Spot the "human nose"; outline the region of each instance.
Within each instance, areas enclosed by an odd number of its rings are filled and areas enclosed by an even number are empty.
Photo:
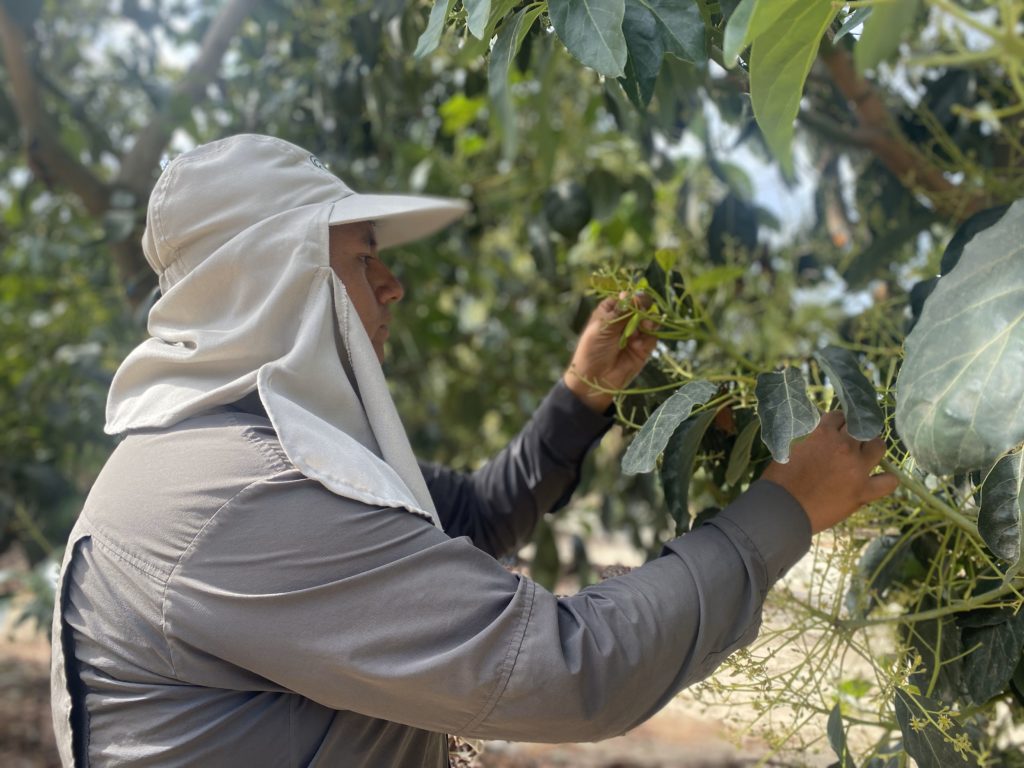
[[[404,297],[404,286],[387,266],[381,264],[382,272],[379,284],[376,291],[378,300],[382,305],[399,301]]]

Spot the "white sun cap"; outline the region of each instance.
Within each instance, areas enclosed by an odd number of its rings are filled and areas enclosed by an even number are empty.
[[[379,247],[387,248],[424,238],[448,226],[469,211],[468,201],[430,196],[366,194],[356,193],[307,150],[275,137],[250,134],[240,134],[201,146],[172,161],[155,186],[149,204],[144,249],[147,260],[160,277],[164,291],[208,255],[250,227],[283,212],[309,205],[334,203],[328,220],[330,225],[374,220]]]

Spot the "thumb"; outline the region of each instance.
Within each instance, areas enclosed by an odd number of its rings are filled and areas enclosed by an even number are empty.
[[[869,477],[865,486],[864,493],[864,503],[876,500],[894,492],[899,485],[899,479],[895,475],[888,473],[881,473]]]

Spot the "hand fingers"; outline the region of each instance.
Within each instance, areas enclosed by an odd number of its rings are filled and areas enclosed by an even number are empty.
[[[863,498],[863,503],[874,501],[890,494],[899,486],[899,480],[895,475],[888,473],[881,473],[869,477],[864,487]]]
[[[861,443],[861,450],[862,456],[870,462],[872,467],[878,464],[884,455],[886,449],[884,441],[880,438],[875,439]]]
[[[826,429],[837,431],[841,430],[845,425],[846,421],[845,416],[841,411],[830,411],[822,414],[820,422],[822,426]]]

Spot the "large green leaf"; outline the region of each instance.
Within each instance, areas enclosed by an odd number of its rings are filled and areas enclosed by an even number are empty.
[[[689,417],[695,407],[705,403],[710,399],[717,389],[716,385],[706,381],[694,381],[686,384],[658,407],[645,423],[628,448],[622,460],[623,473],[632,474],[649,472],[655,468],[657,459],[680,424]]]
[[[514,109],[509,88],[509,80],[511,65],[527,33],[543,10],[542,5],[532,9],[523,9],[502,24],[488,61],[488,93],[493,116],[491,123],[502,139],[502,154],[507,160],[515,156],[517,143],[517,129]]]
[[[828,377],[842,406],[847,421],[847,430],[851,436],[860,441],[869,441],[880,435],[884,426],[884,416],[879,405],[876,390],[861,371],[856,357],[848,350],[834,346],[829,346],[813,355]]]
[[[1024,642],[1024,609],[1000,623],[989,626],[964,628],[962,632],[962,646],[967,653],[963,667],[965,685],[972,699],[980,705],[1006,690],[1020,660]]]
[[[641,80],[654,80],[658,76],[665,54],[671,54],[681,59],[693,62],[703,62],[706,58],[704,23],[694,0],[626,0],[622,29],[637,78]]]
[[[622,30],[625,11],[625,0],[549,0],[549,13],[553,27],[559,38],[574,57],[587,66],[606,76],[619,77],[623,75],[627,56],[626,40]]]
[[[917,761],[919,768],[948,768],[955,766],[972,764],[953,743],[962,744],[977,753],[979,747],[971,741],[969,733],[950,716],[941,717],[942,705],[928,698],[904,689],[896,689],[894,702],[896,717],[903,736],[905,751]]]
[[[988,474],[983,485],[981,506],[978,517],[978,531],[991,551],[1011,564],[1011,568],[1016,568],[1024,555],[1024,541],[1022,527],[1024,516],[1024,451],[1018,451],[1000,459]]]
[[[417,59],[425,57],[437,49],[440,42],[448,15],[456,0],[435,0],[429,16],[427,27],[421,35],[412,56]]]
[[[883,534],[871,539],[859,561],[852,576],[849,589],[845,597],[845,605],[852,616],[863,616],[870,612],[893,584],[902,581],[915,572],[919,576],[923,574],[922,567],[905,539],[898,534]]]
[[[865,19],[862,34],[854,49],[854,58],[857,71],[862,74],[867,70],[886,60],[896,53],[900,43],[913,29],[913,24],[919,5],[919,0],[891,0],[872,6],[873,13]]]
[[[962,473],[991,466],[1001,454],[1024,441],[1024,201],[1017,201],[995,225],[971,238],[954,270],[940,279],[934,291],[925,303],[919,320],[905,341],[905,358],[897,383],[896,427],[908,449],[922,467],[937,474]]]
[[[467,13],[467,26],[471,34],[479,39],[483,39],[487,28],[491,12],[491,0],[462,0]]]
[[[840,707],[837,703],[831,711],[827,723],[827,732],[829,743],[833,750],[840,759],[836,765],[840,768],[857,768],[850,754],[847,744],[846,734],[844,729]]]
[[[953,616],[945,615],[934,618],[921,620],[901,628],[901,633],[909,644],[920,656],[922,669],[910,676],[909,681],[934,699],[949,703],[959,700],[964,692],[961,632]],[[934,598],[928,596],[919,603],[919,610],[934,610],[940,606]]]
[[[793,440],[808,434],[814,430],[820,419],[820,413],[808,398],[804,379],[800,371],[792,367],[787,367],[783,371],[763,373],[758,376],[755,388],[762,439],[776,461],[786,464],[789,460],[790,446]]]
[[[821,38],[841,6],[829,0],[778,0],[772,3],[758,3],[752,16],[748,35],[752,40],[750,63],[750,90],[754,114],[767,142],[787,174],[792,175],[793,171],[791,144],[794,132],[794,126],[805,81],[817,52]]]
[[[688,529],[687,524],[689,520],[689,489],[696,457],[704,435],[716,415],[715,410],[708,410],[697,414],[683,423],[672,436],[665,448],[660,474],[661,481],[667,508],[676,524],[676,534],[681,534]]]

